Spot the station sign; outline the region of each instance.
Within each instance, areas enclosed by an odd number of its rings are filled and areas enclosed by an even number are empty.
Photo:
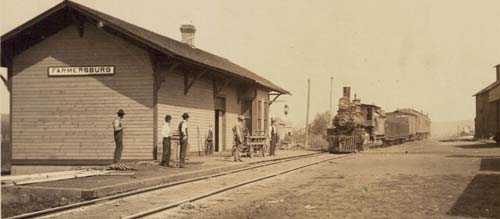
[[[115,72],[115,66],[55,66],[53,67],[48,67],[47,71],[49,76],[83,76],[104,75],[113,75]]]

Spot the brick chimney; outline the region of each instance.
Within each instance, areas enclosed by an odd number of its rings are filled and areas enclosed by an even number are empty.
[[[496,70],[497,81],[500,81],[500,64],[499,64],[495,66]]]
[[[180,29],[182,36],[182,42],[187,44],[191,46],[191,47],[195,47],[194,44],[195,35],[196,29],[194,25],[186,24],[185,24],[181,26]]]

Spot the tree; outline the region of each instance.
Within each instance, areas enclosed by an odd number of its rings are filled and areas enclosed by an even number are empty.
[[[318,113],[311,124],[309,129],[311,134],[321,136],[326,139],[326,131],[329,126],[330,128],[330,125],[332,121],[332,116],[330,111],[327,111],[322,113]]]

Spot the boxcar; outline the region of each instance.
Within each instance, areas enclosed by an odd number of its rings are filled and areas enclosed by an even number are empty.
[[[385,133],[384,144],[389,145],[398,144],[415,139],[417,134],[417,130],[416,117],[411,115],[407,115],[395,113],[388,113],[385,122]]]
[[[410,141],[427,139],[430,135],[430,128],[431,122],[429,117],[425,114],[421,112],[417,111],[413,109],[400,109],[393,112],[387,114],[387,117],[385,127],[385,143],[388,144],[401,143],[406,141]]]

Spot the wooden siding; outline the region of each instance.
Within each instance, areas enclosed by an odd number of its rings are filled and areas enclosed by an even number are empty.
[[[167,73],[166,79],[161,86],[158,96],[158,122],[159,126],[158,135],[158,147],[161,152],[161,128],[163,125],[165,115],[170,114],[172,117],[172,128],[176,134],[178,125],[181,120],[181,115],[185,112],[190,113],[189,127],[188,131],[190,136],[189,141],[189,152],[194,152],[203,151],[209,127],[215,128],[215,101],[212,80],[208,77],[204,77],[196,81],[190,89],[188,94],[184,96],[184,85],[183,72],[177,71],[173,73]],[[225,98],[226,107],[225,112],[220,121],[221,129],[219,146],[221,151],[227,150],[231,150],[233,143],[233,137],[232,128],[237,124],[237,117],[241,114],[242,106],[242,102],[238,100],[238,90],[242,86],[232,83],[221,91],[219,96]],[[254,101],[253,106],[256,107],[259,99],[263,107],[268,107],[269,98],[267,91],[261,90],[257,90],[257,97]],[[269,123],[269,115],[263,114],[263,125],[259,131],[264,132],[268,130],[264,123]],[[253,113],[252,118],[257,118],[256,110],[252,110]],[[160,68],[160,72],[167,70]],[[173,143],[177,146],[177,141]]]
[[[500,100],[500,86],[496,86],[496,87],[489,91],[488,100],[490,102],[492,102]]]
[[[476,96],[476,107],[475,130],[475,137],[480,138],[487,138],[492,136],[500,130],[500,117],[499,113],[500,107],[500,101],[496,101],[490,102],[489,99],[489,92],[487,92]]]
[[[184,94],[184,81],[183,72],[175,71],[173,72],[166,72],[167,76],[162,84],[158,94],[158,146],[160,147],[162,140],[161,129],[163,126],[165,115],[170,114],[172,117],[172,128],[174,133],[178,133],[178,125],[182,119],[181,116],[186,111],[190,116],[188,125],[189,141],[188,152],[204,151],[205,140],[208,133],[209,126],[214,127],[215,110],[212,80],[204,77],[197,80],[190,89],[187,95]],[[158,70],[162,73],[167,70],[162,68]]]
[[[254,135],[259,135],[263,134],[267,135],[270,124],[269,117],[269,101],[270,103],[268,92],[261,89],[257,89],[257,94],[252,104],[252,131]]]
[[[123,159],[151,159],[153,140],[152,90],[153,82],[151,63],[147,52],[119,38],[106,33],[91,25],[85,25],[84,37],[79,37],[76,27],[71,26],[44,40],[16,57],[13,63],[13,89],[12,93],[13,127],[12,141],[13,145],[13,159],[53,159],[72,159],[76,160],[87,159],[112,159],[114,147],[112,123],[118,109],[122,108],[126,112],[125,119],[124,148]],[[48,77],[47,66],[84,66],[87,65],[115,65],[115,76]]]
[[[226,101],[225,123],[225,137],[223,138],[225,141],[221,146],[221,150],[231,150],[234,143],[233,133],[232,129],[236,125],[238,121],[238,117],[241,113],[241,102],[238,102],[238,91],[239,85],[235,84],[232,84],[221,91],[221,96],[225,97]]]
[[[11,171],[11,151],[12,149],[10,143],[11,142],[10,137],[10,115],[8,114],[0,114],[1,144],[1,173],[4,174],[9,174]]]
[[[485,104],[487,101],[487,94],[480,94],[476,96],[476,107],[475,128],[475,137],[478,138],[483,138],[487,136],[488,134],[488,130],[487,128],[485,114],[486,116],[486,108],[487,108]]]

